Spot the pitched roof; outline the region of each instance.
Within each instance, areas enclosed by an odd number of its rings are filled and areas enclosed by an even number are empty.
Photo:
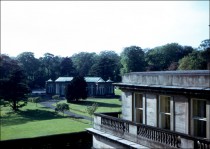
[[[86,82],[97,82],[101,79],[103,78],[99,77],[85,77]]]
[[[67,82],[72,80],[74,78],[72,77],[59,77],[59,78],[54,81],[57,82]]]
[[[105,82],[114,82],[110,79],[109,79]]]
[[[97,82],[105,82],[101,77]]]
[[[53,82],[52,79],[48,79],[50,80],[47,80],[47,82]]]
[[[74,78],[72,77],[60,77],[56,80],[54,81],[57,82],[68,82],[72,80]],[[102,79],[103,80],[101,77],[85,77],[86,82],[97,82]]]

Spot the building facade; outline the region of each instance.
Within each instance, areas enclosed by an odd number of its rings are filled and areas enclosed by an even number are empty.
[[[114,90],[113,81],[109,80],[105,81],[100,77],[85,77],[86,83],[87,81],[87,86],[88,96],[110,96],[114,95]],[[57,80],[53,81],[50,78],[47,82],[46,80],[46,92],[47,94],[56,95],[64,96],[65,94],[65,88],[69,82],[74,78],[72,77],[59,77]]]
[[[86,130],[93,134],[93,148],[163,148],[201,148],[210,149],[210,70],[197,70],[195,71],[171,71],[149,72],[136,72],[125,74],[122,79],[122,83],[115,83],[122,91],[122,113],[96,113],[94,119],[94,127]]]

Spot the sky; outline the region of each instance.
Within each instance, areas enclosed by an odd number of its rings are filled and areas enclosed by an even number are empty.
[[[16,56],[23,52],[33,52],[36,58],[41,57],[47,52],[58,56],[69,57],[80,52],[94,52],[98,53],[105,50],[114,51],[119,54],[123,51],[123,48],[131,46],[138,46],[143,49],[152,48],[174,42],[184,46],[190,46],[197,48],[204,39],[209,39],[209,1],[1,1],[1,54],[6,54],[10,56]]]

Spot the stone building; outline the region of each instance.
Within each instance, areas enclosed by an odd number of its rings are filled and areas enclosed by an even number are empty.
[[[85,77],[85,79],[87,83],[88,96],[110,96],[114,95],[114,90],[113,81],[109,80],[105,81],[100,77]],[[46,92],[47,94],[64,96],[65,94],[65,88],[68,83],[74,78],[72,77],[59,77],[57,80],[53,81],[50,78],[47,82],[46,80]]]
[[[133,72],[123,75],[121,83],[115,83],[114,85],[118,86],[122,91],[122,113],[95,113],[94,118],[94,124],[93,128],[88,128],[87,131],[93,134],[93,148],[195,148],[210,149],[210,70],[196,70],[194,71],[174,71],[140,72]]]

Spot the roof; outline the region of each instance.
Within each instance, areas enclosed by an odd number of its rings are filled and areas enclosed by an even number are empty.
[[[210,87],[188,87],[174,86],[156,85],[146,85],[138,84],[120,83],[115,83],[112,85],[117,86],[121,89],[131,90],[136,91],[145,92],[160,93],[169,94],[186,95],[192,95],[196,96],[200,98],[208,98],[210,100],[209,98],[210,94]]]
[[[128,73],[122,76],[122,83],[125,83],[135,85],[143,85],[149,86],[154,85],[163,86],[167,86],[186,87],[199,87],[203,88],[210,87],[210,71],[208,70],[187,70],[183,71],[162,71],[142,72],[134,72]]]
[[[54,81],[57,82],[68,82],[72,80],[74,78],[72,77],[59,77],[59,78]]]
[[[177,70],[173,71],[154,71],[138,72],[131,72],[124,75],[132,74],[147,75],[160,75],[158,74],[165,75],[210,75],[210,70]]]
[[[98,82],[100,79],[104,80],[100,77],[85,77],[86,82]]]
[[[47,80],[47,82],[53,82],[52,79],[48,79],[50,80]]]
[[[190,90],[197,90],[210,91],[210,87],[189,87],[173,86],[157,85],[145,85],[137,84],[121,83],[114,83],[115,86],[122,86],[133,87],[148,88],[155,88],[170,89],[176,89],[183,90],[181,89]]]
[[[54,81],[56,82],[69,82],[74,78],[72,77],[60,77],[56,80]],[[85,77],[86,82],[98,82],[100,79],[104,80],[100,77]]]
[[[106,82],[101,78],[96,82],[100,82],[98,83],[102,82],[101,83],[104,82]]]
[[[113,81],[109,79],[105,82],[113,82]]]

